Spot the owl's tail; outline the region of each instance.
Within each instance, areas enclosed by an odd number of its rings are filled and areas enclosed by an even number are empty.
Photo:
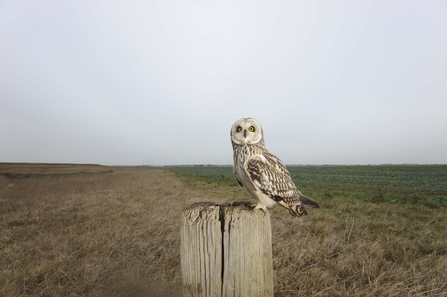
[[[304,206],[299,202],[297,203],[299,204],[288,204],[283,201],[278,201],[279,204],[288,209],[289,213],[293,216],[296,217],[300,217],[308,214]]]
[[[296,217],[300,217],[308,214],[307,211],[305,207],[316,208],[320,208],[320,206],[314,201],[306,196],[305,196],[300,193],[298,197],[293,197],[296,199],[291,199],[286,203],[281,197],[277,196],[274,197],[274,200],[282,206],[286,208],[292,216]]]
[[[290,205],[288,209],[289,213],[293,216],[296,217],[300,217],[308,214],[304,206],[300,204],[298,205]]]
[[[301,194],[300,198],[302,205],[303,203],[306,207],[313,208],[320,208],[320,206],[314,201],[306,196],[305,196]]]

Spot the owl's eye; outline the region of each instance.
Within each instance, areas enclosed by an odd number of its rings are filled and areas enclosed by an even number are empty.
[[[241,132],[242,131],[242,127],[238,126],[237,128],[237,132]]]
[[[252,126],[251,125],[248,129],[249,132],[254,132],[255,130],[256,129]]]

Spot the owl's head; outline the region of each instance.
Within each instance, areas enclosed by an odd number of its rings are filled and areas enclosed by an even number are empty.
[[[235,143],[239,145],[252,144],[260,143],[263,139],[263,132],[262,127],[256,119],[250,118],[241,118],[234,123],[232,127],[230,132],[231,140]]]

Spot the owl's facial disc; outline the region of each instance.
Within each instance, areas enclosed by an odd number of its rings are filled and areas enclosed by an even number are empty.
[[[234,123],[231,132],[231,137],[233,141],[237,144],[243,145],[248,144],[254,144],[260,141],[263,137],[262,128],[260,124],[256,120],[249,118],[242,118]]]

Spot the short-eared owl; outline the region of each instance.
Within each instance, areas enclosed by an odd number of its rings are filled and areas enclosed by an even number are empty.
[[[249,118],[243,118],[236,121],[233,125],[230,132],[233,149],[234,165],[233,171],[236,179],[239,185],[247,189],[249,193],[259,201],[255,209],[261,208],[265,211],[278,203],[282,206],[288,209],[290,214],[297,217],[308,214],[304,206],[319,208],[318,204],[302,194],[297,188],[293,182],[289,172],[281,160],[267,150],[265,146],[263,132],[261,125],[255,119]]]

